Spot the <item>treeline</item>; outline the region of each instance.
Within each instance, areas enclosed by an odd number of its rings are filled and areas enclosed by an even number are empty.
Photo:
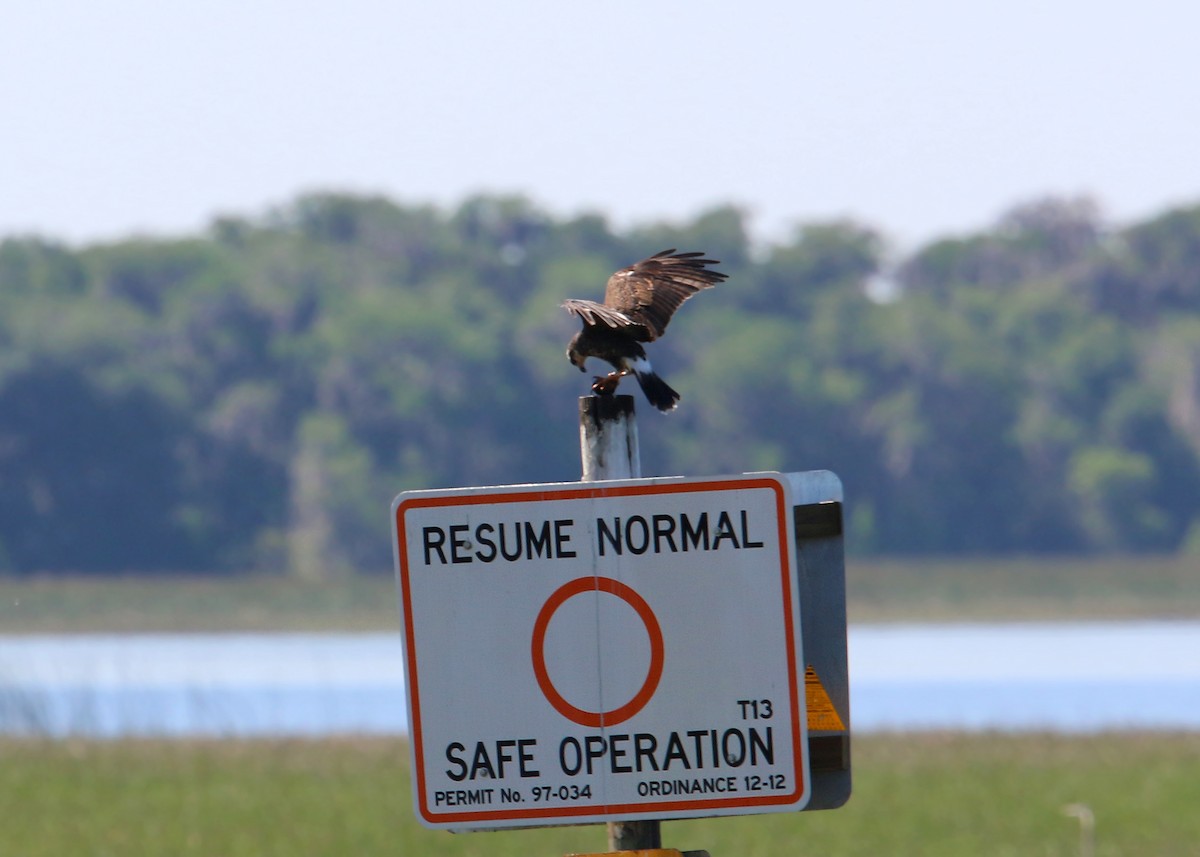
[[[257,219],[220,219],[201,235],[177,239],[135,239],[76,248],[39,237],[0,242],[0,573],[275,570],[310,577],[390,568],[388,503],[402,489],[579,479],[576,399],[589,385],[562,353],[577,323],[557,306],[566,297],[599,298],[610,272],[660,249],[704,250],[731,279],[686,305],[668,337],[652,346],[655,365],[684,396],[679,410],[663,417],[639,400],[643,469],[649,476],[827,468],[840,473],[848,492],[848,539],[859,554],[1172,551],[1200,547],[1200,207],[1176,210],[1127,228],[1111,228],[1087,200],[1045,200],[1016,209],[983,233],[938,240],[897,261],[876,231],[852,222],[814,223],[765,248],[751,241],[740,210],[720,207],[686,222],[617,230],[600,215],[556,219],[520,197],[478,197],[449,210],[366,197],[314,194]]]

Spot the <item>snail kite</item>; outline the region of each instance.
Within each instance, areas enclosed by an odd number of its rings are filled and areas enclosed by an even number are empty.
[[[726,279],[726,275],[705,266],[719,264],[718,260],[705,259],[702,252],[677,253],[670,248],[620,270],[609,277],[603,303],[574,299],[566,300],[562,306],[580,318],[584,327],[570,342],[567,353],[570,362],[584,372],[587,357],[594,357],[608,362],[617,370],[604,377],[596,376],[591,389],[602,395],[611,395],[623,375],[634,374],[649,402],[663,412],[672,411],[681,396],[654,372],[641,343],[654,341],[663,334],[672,316],[682,303],[696,293]]]

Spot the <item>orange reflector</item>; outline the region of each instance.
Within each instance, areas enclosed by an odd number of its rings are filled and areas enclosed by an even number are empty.
[[[845,731],[845,726],[812,665],[808,665],[805,674],[805,688],[807,715],[807,725],[810,730]]]

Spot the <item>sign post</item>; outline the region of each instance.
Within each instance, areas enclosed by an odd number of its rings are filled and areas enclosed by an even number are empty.
[[[641,479],[632,398],[619,396],[579,400],[583,482],[407,492],[393,503],[394,546],[402,617],[416,814],[428,826],[456,831],[607,822],[612,850],[660,849],[660,819],[835,808],[851,793],[840,482],[830,472],[753,474],[697,479]]]
[[[640,454],[633,397],[625,395],[580,397],[580,444],[583,482],[627,478],[641,477]],[[662,843],[660,822],[656,820],[622,821],[607,822],[608,846],[611,850],[634,850],[660,848]]]

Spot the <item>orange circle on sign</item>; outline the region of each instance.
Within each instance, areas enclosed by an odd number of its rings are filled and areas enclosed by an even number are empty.
[[[663,636],[656,617],[646,601],[634,590],[621,582],[605,577],[581,577],[566,583],[554,592],[542,607],[535,622],[532,641],[532,657],[535,676],[541,690],[553,707],[566,718],[583,726],[596,727],[616,725],[632,717],[644,707],[656,690],[662,674],[664,658]],[[544,649],[546,631],[553,615],[562,604],[572,597],[590,591],[606,592],[620,598],[632,607],[641,619],[649,635],[651,654],[647,677],[638,692],[625,704],[609,711],[592,712],[571,705],[555,688],[546,668]]]

